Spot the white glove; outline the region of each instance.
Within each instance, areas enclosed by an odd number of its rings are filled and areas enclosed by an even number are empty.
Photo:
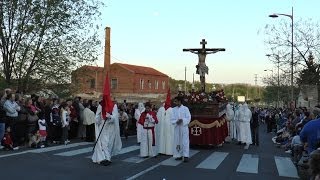
[[[111,118],[111,115],[108,113],[106,113],[106,118]]]

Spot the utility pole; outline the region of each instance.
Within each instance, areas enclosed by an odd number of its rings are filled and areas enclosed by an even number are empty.
[[[255,86],[257,86],[257,84],[258,74],[255,74]]]
[[[187,93],[186,86],[186,74],[187,68],[185,66],[185,78],[184,89],[185,95]]]

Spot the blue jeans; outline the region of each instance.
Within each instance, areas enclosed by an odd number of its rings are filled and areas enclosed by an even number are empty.
[[[0,123],[0,143],[3,138],[5,131],[5,123]],[[1,146],[1,142],[0,144]]]

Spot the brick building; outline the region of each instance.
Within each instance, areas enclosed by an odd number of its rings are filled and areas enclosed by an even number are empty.
[[[90,96],[98,98],[100,97],[103,90],[105,77],[106,72],[109,72],[110,83],[111,93],[112,98],[113,98],[119,102],[125,99],[129,102],[145,101],[149,100],[156,101],[164,100],[166,94],[169,87],[169,77],[165,74],[158,71],[155,68],[134,65],[118,63],[110,63],[111,58],[110,45],[110,28],[106,28],[105,50],[104,67],[90,66],[83,66],[72,72],[72,86],[74,91],[77,95],[90,97]]]

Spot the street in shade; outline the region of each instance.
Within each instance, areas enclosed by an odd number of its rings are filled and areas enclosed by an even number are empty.
[[[92,163],[91,159],[93,144],[85,142],[75,142],[71,144],[54,146],[38,149],[22,149],[18,151],[0,151],[0,155],[1,179],[19,180],[24,179],[63,179],[67,180],[74,179],[124,179],[164,179],[168,180],[173,179],[214,179],[225,180],[234,179],[253,180],[257,179],[262,180],[280,180],[299,179],[297,171],[288,154],[283,153],[283,150],[275,147],[271,140],[273,134],[267,134],[263,125],[260,128],[260,146],[252,146],[246,151],[243,147],[235,143],[225,144],[221,147],[197,147],[191,148],[189,162],[185,163],[175,160],[169,156],[159,156],[156,158],[139,158],[139,147],[136,143],[136,138],[132,137],[127,140],[123,139],[123,149],[112,160],[112,164],[108,166],[103,166]]]

